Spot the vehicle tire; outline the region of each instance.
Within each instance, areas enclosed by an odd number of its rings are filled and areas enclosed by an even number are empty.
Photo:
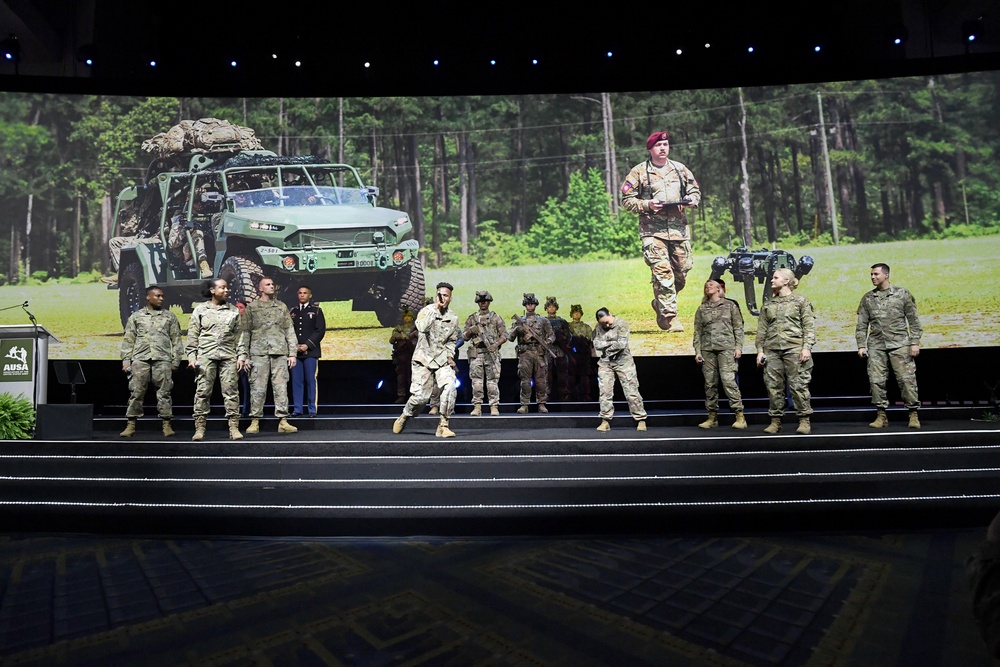
[[[120,316],[123,329],[131,314],[145,306],[146,302],[145,292],[146,288],[144,271],[138,262],[132,262],[119,271],[119,298]]]
[[[241,302],[248,304],[257,299],[257,284],[265,274],[261,266],[254,261],[245,257],[233,255],[225,259],[220,269],[218,278],[225,279],[229,286],[229,301],[234,304]]]
[[[394,326],[399,323],[401,313],[403,308],[408,308],[415,314],[423,307],[425,299],[425,281],[422,263],[419,258],[414,258],[394,272],[388,279],[385,294],[387,298],[375,302],[374,311],[379,321],[382,326]]]

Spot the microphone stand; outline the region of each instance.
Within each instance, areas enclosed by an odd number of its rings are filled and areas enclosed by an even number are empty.
[[[43,370],[38,368],[39,352],[39,333],[37,320],[33,314],[27,309],[28,301],[24,301],[20,306],[28,316],[34,328],[33,357],[33,367],[35,370],[35,376],[33,384],[33,399],[34,405],[37,411],[38,399],[38,374]],[[47,368],[43,371],[47,373]]]

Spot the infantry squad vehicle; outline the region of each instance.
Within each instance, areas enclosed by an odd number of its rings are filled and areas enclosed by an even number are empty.
[[[145,288],[154,283],[164,290],[168,303],[177,304],[187,313],[203,298],[199,292],[207,270],[230,283],[230,301],[248,303],[256,298],[256,285],[262,276],[273,278],[280,298],[292,306],[299,286],[307,283],[317,301],[351,300],[353,310],[374,312],[382,326],[396,325],[403,306],[417,311],[423,304],[425,291],[423,270],[408,213],[375,205],[379,189],[363,183],[357,170],[349,165],[326,163],[310,156],[283,157],[265,150],[242,150],[237,147],[216,146],[207,151],[182,153],[153,160],[148,169],[144,184],[127,187],[118,195],[115,208],[115,242],[122,247],[118,271],[120,313],[123,326],[130,314],[145,305]],[[207,255],[208,267],[199,268],[199,255]]]

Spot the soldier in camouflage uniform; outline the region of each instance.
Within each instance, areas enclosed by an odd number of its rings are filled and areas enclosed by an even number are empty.
[[[553,353],[548,365],[548,386],[556,401],[569,401],[569,381],[571,357],[571,352],[569,345],[571,334],[568,322],[557,314],[559,307],[556,297],[547,296],[544,305],[548,320],[555,336],[554,344],[550,348]]]
[[[393,423],[393,433],[402,433],[408,419],[421,410],[428,400],[431,385],[436,384],[441,390],[439,408],[440,420],[435,435],[439,437],[454,437],[455,433],[449,429],[449,420],[454,410],[456,397],[455,378],[455,367],[456,343],[460,334],[458,317],[449,307],[452,297],[453,288],[449,283],[441,282],[436,287],[436,301],[422,308],[418,314],[415,325],[418,332],[418,340],[412,360],[410,396],[400,416]]]
[[[677,295],[684,288],[687,274],[693,266],[688,223],[684,209],[697,207],[701,200],[700,186],[689,169],[682,164],[668,159],[670,143],[668,132],[656,132],[647,139],[646,147],[649,152],[649,159],[635,166],[628,174],[621,188],[621,206],[639,217],[639,230],[644,258],[652,273],[653,297],[652,306],[659,327],[669,332],[680,332],[684,329],[678,318]]]
[[[798,282],[791,270],[782,268],[775,271],[771,280],[771,288],[775,296],[761,308],[756,338],[757,365],[764,368],[764,379],[769,395],[769,414],[772,422],[763,430],[771,435],[781,430],[781,419],[784,413],[786,379],[799,422],[796,433],[808,435],[811,431],[810,416],[812,412],[809,389],[813,365],[811,350],[816,341],[814,309],[808,299],[792,293]]]
[[[405,403],[409,396],[409,388],[411,380],[411,363],[417,340],[418,333],[414,325],[414,314],[408,308],[404,308],[401,314],[400,323],[395,326],[390,334],[389,340],[393,350],[391,356],[396,371],[397,387],[397,396],[396,403]]]
[[[695,314],[693,344],[696,362],[701,365],[705,381],[707,419],[698,426],[702,428],[712,428],[718,426],[719,384],[720,378],[731,408],[737,416],[732,428],[741,429],[746,428],[740,389],[735,379],[744,341],[744,323],[738,304],[724,297],[722,280],[708,280],[705,284],[702,302]]]
[[[192,439],[197,441],[204,440],[212,392],[216,377],[219,378],[229,429],[229,437],[234,440],[244,438],[239,431],[239,408],[238,373],[246,365],[237,359],[237,348],[242,329],[242,319],[237,307],[227,302],[229,290],[227,281],[222,278],[204,283],[202,294],[210,300],[196,306],[190,317],[186,349],[188,363],[196,372],[196,388],[193,412],[195,420],[195,433]]]
[[[279,433],[295,433],[298,429],[286,420],[289,414],[288,397],[289,370],[297,365],[297,338],[288,308],[282,301],[273,298],[276,290],[273,279],[264,276],[258,283],[259,298],[247,305],[243,314],[244,324],[239,346],[239,359],[250,366],[250,413],[251,423],[246,432],[253,435],[259,432],[259,421],[262,417],[269,382],[272,390]]]
[[[575,400],[590,402],[591,398],[591,387],[593,348],[593,330],[589,325],[582,321],[583,310],[581,304],[573,304],[570,311],[571,319],[569,326],[571,336],[570,345],[572,360],[569,365],[570,377],[569,383]]]
[[[611,315],[607,308],[600,308],[596,314],[598,325],[594,333],[593,344],[600,356],[598,363],[598,375],[600,415],[602,421],[597,430],[603,432],[610,431],[614,408],[613,399],[615,377],[620,382],[632,416],[637,422],[637,431],[646,431],[645,421],[647,416],[640,393],[635,364],[630,351],[628,340],[630,329],[628,323],[623,319]]]
[[[487,291],[477,291],[475,301],[479,308],[478,312],[469,315],[465,323],[463,337],[470,342],[468,352],[470,377],[473,389],[473,404],[472,417],[481,415],[484,396],[488,397],[491,415],[499,415],[499,388],[498,384],[501,368],[501,357],[500,348],[507,339],[507,331],[502,317],[489,309],[494,297]]]
[[[856,339],[859,357],[868,357],[867,368],[872,394],[872,403],[877,407],[877,417],[869,426],[883,429],[888,423],[886,412],[888,405],[886,390],[889,364],[896,377],[905,406],[909,411],[908,427],[920,429],[920,424],[917,412],[920,405],[917,388],[915,358],[919,355],[922,332],[914,297],[906,288],[892,286],[889,279],[890,267],[882,262],[872,266],[870,276],[874,288],[862,297],[857,313]]]
[[[517,343],[515,348],[518,360],[518,374],[520,381],[520,406],[516,412],[523,415],[528,412],[533,381],[539,413],[548,413],[546,403],[548,399],[549,391],[547,376],[548,359],[552,356],[550,346],[556,339],[548,320],[535,313],[539,302],[533,293],[524,293],[522,304],[525,308],[525,314],[522,318],[514,315],[508,338]]]
[[[183,354],[183,346],[180,327],[176,315],[163,307],[164,295],[162,289],[154,285],[146,289],[147,306],[133,313],[126,323],[121,349],[122,369],[129,377],[129,387],[131,394],[126,411],[127,425],[121,436],[130,437],[135,434],[136,420],[143,415],[143,400],[151,380],[157,388],[157,409],[162,422],[163,436],[172,436],[176,433],[171,427],[172,411],[171,393],[173,385],[172,372],[178,368]]]

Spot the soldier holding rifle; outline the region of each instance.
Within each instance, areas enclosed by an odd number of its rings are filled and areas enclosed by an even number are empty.
[[[478,312],[471,314],[466,320],[463,337],[471,343],[468,352],[470,377],[473,389],[473,405],[472,416],[481,416],[484,396],[488,397],[491,415],[499,415],[499,379],[501,368],[500,348],[507,339],[507,331],[502,317],[490,309],[493,298],[489,291],[477,291],[475,301],[479,308]]]
[[[549,346],[555,341],[555,336],[549,321],[535,312],[539,302],[533,293],[524,293],[522,304],[526,309],[523,318],[514,314],[509,339],[517,342],[518,373],[520,381],[520,406],[517,411],[520,414],[527,414],[531,398],[532,382],[534,383],[535,393],[539,413],[548,413],[546,403],[548,399],[547,365],[549,360],[553,355]]]

